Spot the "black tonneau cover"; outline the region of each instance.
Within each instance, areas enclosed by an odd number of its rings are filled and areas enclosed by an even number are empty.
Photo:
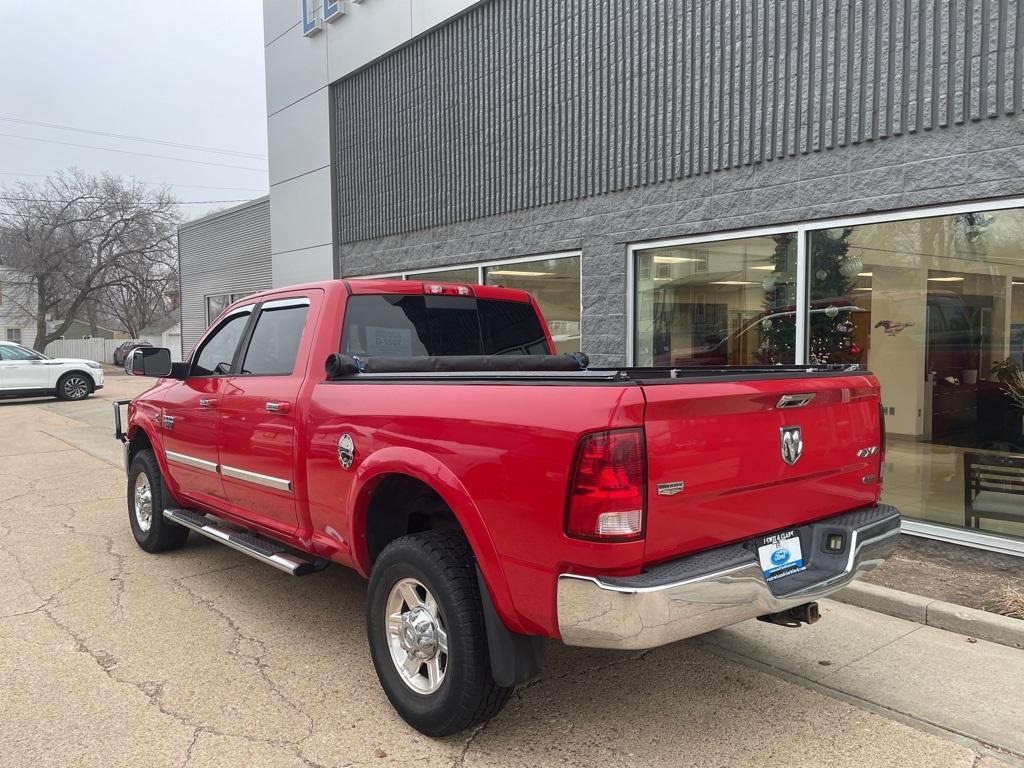
[[[325,365],[329,381],[420,379],[457,381],[475,379],[514,379],[533,380],[552,378],[582,381],[613,381],[651,384],[689,381],[797,378],[865,372],[857,365],[804,365],[696,367],[655,367],[589,368],[589,358],[581,353],[571,352],[560,355],[541,355],[372,357],[362,358],[336,354],[330,355]]]

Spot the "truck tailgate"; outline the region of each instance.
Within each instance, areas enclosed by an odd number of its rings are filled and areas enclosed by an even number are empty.
[[[871,375],[853,375],[755,379],[729,382],[662,382],[645,384],[645,424],[648,467],[645,562],[653,562],[779,530],[872,503],[879,496],[880,427],[878,383]],[[783,457],[783,431],[798,427],[803,446],[798,459],[790,465]],[[785,395],[794,403],[807,402],[801,405],[779,405]]]

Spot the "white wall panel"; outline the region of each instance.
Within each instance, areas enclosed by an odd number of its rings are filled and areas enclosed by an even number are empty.
[[[275,184],[330,165],[329,111],[328,107],[329,91],[325,86],[311,95],[285,108],[268,118],[269,167],[270,185]]]
[[[328,83],[327,64],[327,36],[323,33],[308,38],[303,35],[300,26],[296,26],[265,48],[267,103],[268,116],[324,87]]]
[[[332,248],[329,244],[312,248],[275,254],[273,258],[273,280],[275,288],[301,283],[333,279]]]
[[[419,34],[479,2],[481,0],[433,0],[429,2],[415,2],[412,6],[412,16],[411,33],[414,37]]]
[[[300,23],[302,19],[302,13],[301,0],[264,0],[263,5],[264,37],[264,44],[268,44],[293,26]],[[322,0],[310,0],[310,7],[319,11],[322,6]]]
[[[272,248],[274,254],[322,245],[330,245],[332,241],[330,169],[325,168],[273,186],[270,191]]]
[[[333,82],[408,40],[413,36],[411,24],[413,0],[366,0],[358,4],[348,3],[346,15],[324,27],[329,47],[329,80]],[[416,0],[416,4],[422,4],[422,0]]]

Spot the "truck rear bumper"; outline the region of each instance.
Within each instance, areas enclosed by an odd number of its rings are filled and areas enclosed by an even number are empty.
[[[563,641],[569,645],[619,649],[641,649],[655,647],[728,626],[753,617],[779,612],[827,596],[843,587],[859,575],[881,565],[893,551],[900,528],[900,513],[892,506],[874,505],[792,529],[802,542],[805,570],[770,581],[765,578],[757,554],[756,541],[734,544],[663,563],[633,577],[599,577],[563,574],[558,578],[557,605],[559,628]],[[838,534],[845,544],[841,552],[826,551],[826,541]]]

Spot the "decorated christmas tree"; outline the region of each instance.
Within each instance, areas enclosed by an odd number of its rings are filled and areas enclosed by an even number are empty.
[[[768,365],[791,364],[795,362],[795,287],[791,278],[795,271],[790,265],[795,258],[791,251],[795,244],[794,235],[786,233],[774,236],[775,246],[772,258],[774,269],[763,281],[765,294],[760,328],[761,338],[758,356],[761,362]]]
[[[863,262],[849,253],[851,228],[819,231],[813,235],[811,287],[812,309],[825,311],[812,311],[809,325],[809,360],[818,364],[858,362],[862,351],[854,340],[854,325],[851,311],[840,308],[852,306],[852,296],[858,274],[863,270]]]
[[[809,361],[817,364],[858,362],[863,353],[854,339],[854,325],[851,311],[843,308],[852,306],[852,294],[857,278],[863,267],[862,261],[849,253],[851,228],[817,231],[810,238],[811,262],[810,288],[811,298],[811,312],[808,326],[809,346]],[[764,318],[761,322],[761,361],[766,364],[795,363],[796,324],[795,303],[795,287],[787,277],[795,272],[789,265],[792,255],[793,234],[775,235],[776,246],[773,255],[774,271],[765,280]]]

